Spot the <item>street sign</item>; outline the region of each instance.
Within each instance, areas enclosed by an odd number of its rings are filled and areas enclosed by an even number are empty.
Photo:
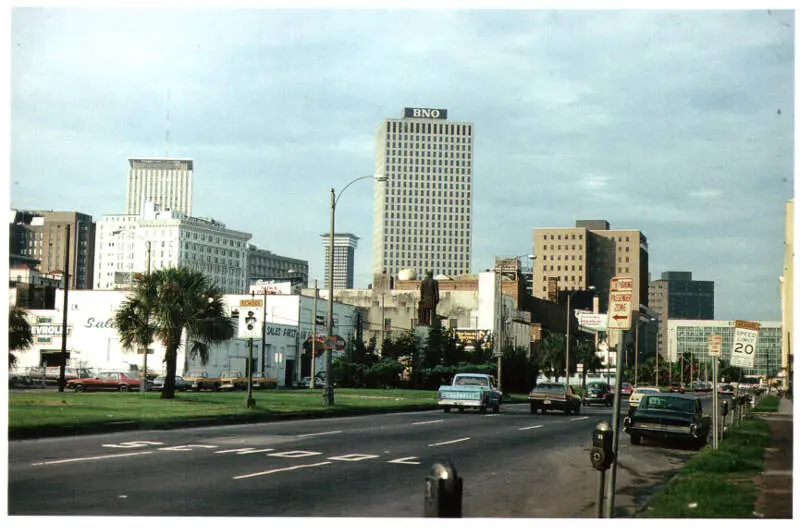
[[[607,314],[599,314],[581,311],[581,312],[576,311],[576,317],[580,327],[595,331],[605,331],[607,324]]]
[[[262,337],[263,327],[263,318],[262,299],[250,298],[250,299],[240,299],[239,311],[238,332],[237,338],[241,339],[258,339]]]
[[[341,336],[335,335],[330,336],[326,337],[325,342],[325,347],[328,349],[342,350],[345,348],[346,342]]]
[[[717,334],[714,334],[708,337],[708,352],[709,356],[716,357],[720,356],[721,353],[722,339],[721,335]]]
[[[629,276],[616,276],[611,279],[610,287],[608,313],[607,330],[627,330],[631,329],[632,313],[633,287],[633,278]]]
[[[731,358],[731,365],[737,367],[753,369],[755,365],[755,350],[757,343],[759,328],[759,324],[755,322],[736,320]]]
[[[633,292],[633,278],[629,276],[616,276],[611,279],[610,286],[610,290],[619,292],[624,291]]]

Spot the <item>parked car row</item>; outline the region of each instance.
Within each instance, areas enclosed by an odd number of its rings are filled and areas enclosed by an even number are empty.
[[[654,392],[643,395],[637,406],[629,408],[628,416],[623,420],[623,429],[630,437],[631,445],[640,445],[643,439],[669,439],[687,442],[697,449],[706,444],[711,426],[711,418],[703,413],[702,402],[698,397],[685,395],[659,392]]]

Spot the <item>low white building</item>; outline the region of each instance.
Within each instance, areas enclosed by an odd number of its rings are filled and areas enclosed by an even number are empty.
[[[251,234],[226,228],[225,224],[212,219],[189,217],[177,211],[163,210],[154,204],[147,204],[141,215],[105,215],[96,225],[95,255],[93,284],[95,290],[122,289],[129,288],[133,274],[146,272],[149,264],[150,270],[184,266],[201,272],[217,284],[222,291],[228,293],[246,292],[247,262],[247,249]]]
[[[125,291],[70,290],[68,297],[67,344],[67,366],[103,370],[139,371],[142,367],[143,354],[123,349],[113,323],[113,314],[131,292]],[[264,298],[265,335],[263,340],[253,340],[253,368],[255,375],[263,371],[266,376],[277,378],[279,386],[291,386],[310,373],[310,356],[304,356],[303,343],[312,333],[313,297],[293,295],[268,295]],[[64,290],[58,290],[56,294],[56,310],[29,310],[29,320],[34,336],[34,344],[30,349],[18,352],[18,369],[46,365],[57,365],[62,343],[63,300]],[[211,347],[208,363],[203,367],[199,359],[186,358],[185,336],[177,358],[177,373],[182,374],[193,369],[204,369],[213,377],[228,369],[238,369],[244,373],[249,351],[249,341],[236,338]],[[334,303],[334,333],[349,341],[354,336],[357,319],[355,307]],[[164,373],[165,369],[163,362],[165,349],[159,342],[152,342],[147,370]],[[241,301],[251,295],[224,295],[224,300],[231,314]],[[327,321],[327,303],[319,299],[317,310],[318,321]],[[325,334],[325,325],[317,325],[317,334]],[[319,360],[315,366],[317,372],[325,369]],[[343,354],[336,350],[335,355]]]

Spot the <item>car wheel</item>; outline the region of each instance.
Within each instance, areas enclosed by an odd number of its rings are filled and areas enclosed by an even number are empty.
[[[129,388],[128,387],[127,385],[122,385],[119,387],[119,391],[122,392],[127,392]]]
[[[485,405],[481,405],[479,408],[479,411],[481,414],[485,414],[487,410],[487,407]]]
[[[463,413],[464,412],[464,408],[463,407],[459,407],[458,409],[459,413]]]
[[[633,445],[640,445],[641,443],[641,434],[637,434],[633,433],[635,434],[631,434],[630,438],[632,446]]]
[[[548,414],[547,413],[547,409],[546,408],[542,408],[541,410],[541,414],[544,415]]]
[[[443,408],[443,412],[445,413],[449,413],[451,408],[448,406],[444,406]]]
[[[579,404],[578,407],[576,409],[575,413],[576,415],[580,415],[581,409]]]
[[[76,386],[75,384],[74,391],[77,392],[85,392],[85,387],[81,384],[77,384]]]
[[[493,407],[493,412],[494,414],[498,414],[500,410],[500,408],[499,404],[495,404]]]
[[[532,414],[536,414],[538,410],[537,409],[532,403],[530,406],[530,413]]]

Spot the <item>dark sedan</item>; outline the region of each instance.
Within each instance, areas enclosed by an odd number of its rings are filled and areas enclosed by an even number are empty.
[[[613,403],[613,393],[607,382],[592,382],[587,385],[586,390],[584,394],[582,403],[585,405],[596,404],[604,405],[609,408]]]
[[[581,399],[574,391],[572,387],[568,387],[561,383],[540,383],[529,393],[530,411],[533,414],[540,412],[544,414],[551,410],[558,410],[563,412],[568,415],[580,413]]]
[[[702,403],[698,397],[675,394],[660,393],[645,395],[637,407],[631,409],[624,421],[624,430],[630,437],[632,446],[640,444],[643,438],[654,439],[676,439],[688,442],[698,449],[706,444],[711,425],[711,418],[703,414]]]
[[[157,376],[149,386],[149,391],[161,391],[163,388],[165,377],[163,376]],[[175,378],[175,391],[186,391],[188,388],[188,384],[182,376],[176,375]]]

